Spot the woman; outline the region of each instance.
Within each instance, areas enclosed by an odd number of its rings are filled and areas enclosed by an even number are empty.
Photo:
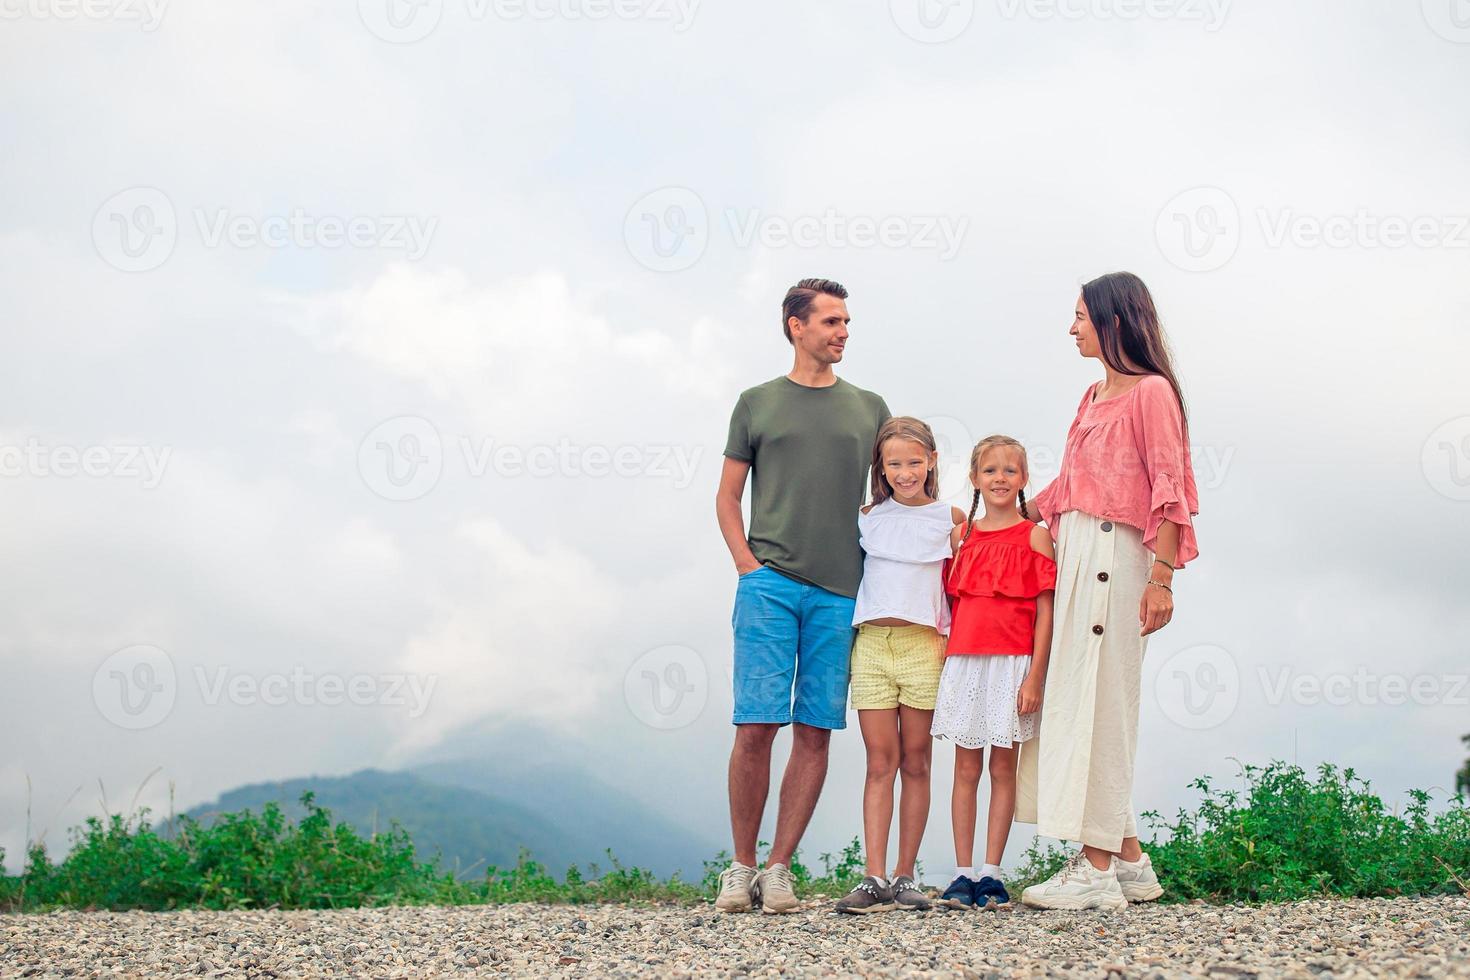
[[[1019,775],[1017,819],[1037,823],[1040,835],[1081,842],[1082,848],[1054,878],[1024,890],[1023,903],[1045,909],[1125,908],[1129,901],[1151,901],[1163,893],[1147,857],[1140,849],[1131,798],[1139,709],[1141,664],[1148,635],[1168,624],[1174,613],[1172,585],[1175,570],[1198,555],[1191,519],[1199,510],[1187,438],[1186,413],[1152,297],[1141,279],[1129,273],[1111,273],[1083,285],[1071,330],[1081,356],[1101,359],[1106,377],[1088,388],[1070,430],[1059,475],[1025,508],[1028,519],[1046,521],[1058,547],[1054,631],[1038,738],[1024,746]]]

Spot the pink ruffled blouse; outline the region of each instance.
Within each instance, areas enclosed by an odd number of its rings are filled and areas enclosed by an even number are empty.
[[[1199,555],[1191,517],[1198,514],[1198,500],[1189,447],[1184,437],[1182,414],[1171,384],[1161,375],[1146,375],[1123,395],[1096,402],[1091,399],[1100,382],[1088,387],[1068,434],[1060,473],[1033,501],[1056,539],[1059,515],[1072,509],[1141,529],[1145,546],[1153,552],[1161,523],[1166,519],[1180,526],[1175,567],[1181,567]]]

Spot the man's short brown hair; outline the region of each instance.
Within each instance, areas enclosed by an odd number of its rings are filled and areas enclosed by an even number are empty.
[[[794,343],[789,326],[789,318],[793,316],[804,322],[809,315],[816,296],[820,294],[825,294],[844,300],[849,296],[848,290],[841,284],[833,280],[818,278],[808,278],[800,281],[788,290],[782,302],[782,324],[783,332],[789,343]]]

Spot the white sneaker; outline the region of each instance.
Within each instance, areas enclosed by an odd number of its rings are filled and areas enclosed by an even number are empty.
[[[754,900],[754,886],[758,871],[754,868],[732,861],[731,866],[720,874],[720,891],[715,903],[718,912],[742,912],[751,910]]]
[[[1126,900],[1131,903],[1152,901],[1162,896],[1163,890],[1153,869],[1148,854],[1144,853],[1138,862],[1127,862],[1116,858],[1114,866],[1121,891]]]
[[[790,871],[784,864],[774,864],[757,873],[752,889],[752,898],[760,902],[763,913],[778,914],[795,911],[800,905],[799,899],[795,895]]]
[[[1125,910],[1128,904],[1122,893],[1116,871],[1116,859],[1110,859],[1109,869],[1097,870],[1082,852],[1078,851],[1053,877],[1044,882],[1026,888],[1021,895],[1023,904],[1042,909],[1079,910],[1099,908],[1107,910]]]

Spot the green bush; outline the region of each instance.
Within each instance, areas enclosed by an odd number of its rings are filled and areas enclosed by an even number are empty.
[[[1390,809],[1353,770],[1321,765],[1314,780],[1301,768],[1277,762],[1263,767],[1244,766],[1245,791],[1215,789],[1210,780],[1202,777],[1191,784],[1203,797],[1195,811],[1181,809],[1172,825],[1151,810],[1142,816],[1155,832],[1146,849],[1165,888],[1165,901],[1256,902],[1287,901],[1318,897],[1361,897],[1451,894],[1470,890],[1470,811],[1463,796],[1451,797],[1443,811],[1430,815],[1430,793],[1414,789],[1402,814]],[[1052,875],[1071,852],[1033,842],[1015,882],[1022,886]]]
[[[0,910],[233,908],[314,908],[418,904],[653,902],[703,903],[713,896],[730,855],[723,852],[706,863],[700,883],[658,879],[648,870],[625,867],[608,851],[611,870],[570,868],[560,880],[524,851],[514,868],[490,868],[478,880],[459,880],[435,864],[416,861],[412,841],[400,827],[366,838],[316,804],[309,792],[300,797],[307,816],[291,824],[276,805],[224,815],[207,827],[188,817],[176,821],[171,833],[159,834],[142,811],[135,817],[90,818],[72,833],[72,850],[56,865],[39,845],[31,847],[23,875],[0,877]],[[1470,809],[1461,795],[1431,814],[1429,793],[1413,790],[1401,814],[1387,807],[1353,771],[1323,764],[1313,779],[1298,767],[1275,763],[1264,767],[1244,766],[1245,790],[1218,790],[1204,777],[1190,784],[1202,794],[1196,810],[1181,809],[1171,824],[1152,811],[1142,815],[1154,834],[1148,850],[1166,889],[1165,901],[1257,902],[1322,897],[1429,895],[1470,891]],[[837,855],[822,854],[820,875],[794,856],[790,869],[802,895],[838,897],[859,883],[865,870],[861,844],[855,839]],[[1055,872],[1071,851],[1036,840],[1007,884],[1014,892]]]

